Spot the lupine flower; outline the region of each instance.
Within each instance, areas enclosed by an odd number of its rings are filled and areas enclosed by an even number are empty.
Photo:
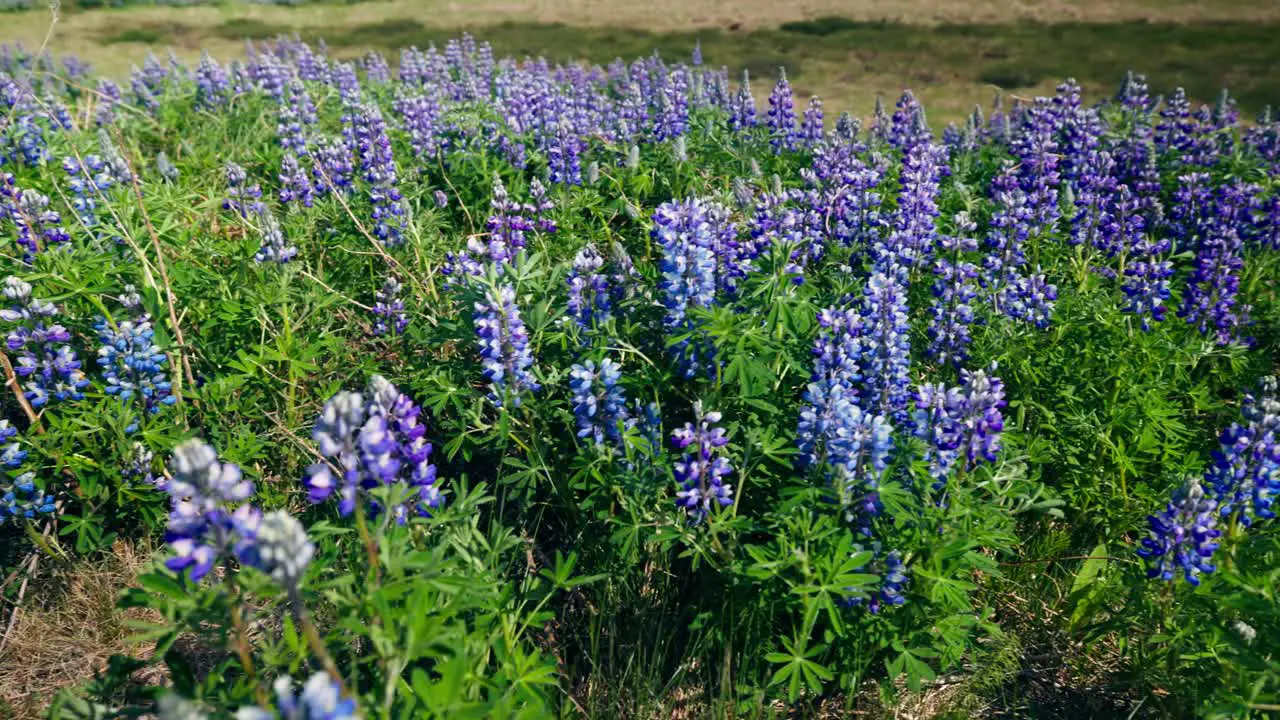
[[[1197,327],[1202,334],[1211,333],[1218,344],[1224,345],[1239,341],[1249,343],[1249,339],[1238,337],[1239,330],[1249,323],[1249,306],[1241,303],[1238,296],[1241,274],[1244,268],[1243,245],[1239,223],[1232,221],[1240,215],[1239,205],[1246,201],[1243,190],[1238,184],[1225,187],[1211,207],[1191,202],[1205,213],[1203,222],[1174,204],[1175,216],[1185,215],[1182,233],[1196,248],[1195,263],[1183,295],[1183,304],[1178,314]],[[1208,174],[1194,174],[1183,177],[1179,195],[1189,201],[1199,199],[1195,190],[1208,182]]]
[[[125,404],[136,402],[143,418],[159,413],[163,407],[177,403],[172,393],[172,385],[165,374],[166,356],[154,342],[154,331],[150,316],[141,310],[140,299],[131,286],[126,286],[125,293],[120,299],[128,314],[125,318],[114,324],[100,317],[94,325],[102,345],[98,351],[98,363],[102,368],[106,394],[117,396]],[[132,432],[138,428],[139,421],[135,420],[125,431]]]
[[[375,303],[372,311],[375,317],[374,328],[374,334],[378,336],[393,335],[402,335],[408,327],[408,320],[404,307],[404,303],[400,296],[402,289],[401,283],[395,277],[388,277],[384,282],[382,288],[375,293]]]
[[[1148,517],[1150,536],[1142,540],[1142,547],[1136,552],[1149,561],[1148,577],[1172,581],[1180,571],[1187,582],[1193,586],[1200,584],[1200,574],[1213,572],[1217,567],[1210,562],[1218,546],[1218,539],[1223,532],[1217,528],[1219,514],[1214,499],[1206,494],[1199,480],[1193,476],[1185,487],[1179,489],[1164,511]]]
[[[729,119],[729,126],[731,130],[742,132],[750,129],[756,126],[756,103],[751,91],[748,72],[744,69],[742,81],[732,103]]]
[[[441,137],[442,128],[441,119],[444,109],[438,97],[431,93],[415,93],[400,96],[394,103],[394,109],[400,119],[400,123],[409,134],[411,147],[419,161],[430,161],[436,159],[441,150],[446,147],[447,140]]]
[[[298,253],[297,247],[288,243],[283,231],[269,207],[263,203],[257,203],[255,210],[256,220],[262,239],[261,246],[255,255],[254,260],[259,263],[272,262],[279,264],[284,264],[292,260]]]
[[[312,174],[315,179],[314,186],[317,195],[331,193],[347,194],[352,186],[354,169],[350,147],[331,138],[319,138],[316,143],[312,155]]]
[[[7,336],[7,348],[17,354],[16,375],[26,381],[25,395],[32,406],[38,408],[46,405],[51,397],[59,401],[80,400],[89,382],[81,368],[81,363],[70,344],[71,334],[60,324],[46,324],[46,320],[56,317],[58,310],[51,302],[31,298],[31,286],[18,278],[11,276],[5,279],[4,296],[14,304],[0,311],[0,320],[18,324]]]
[[[283,588],[294,594],[315,552],[315,547],[309,539],[306,530],[298,520],[284,511],[273,511],[262,516],[254,535],[253,542],[240,555],[241,561],[268,574]]]
[[[121,470],[121,477],[127,487],[150,486],[163,491],[167,486],[167,481],[163,475],[157,476],[153,470],[154,453],[142,443],[135,441],[132,445],[127,463]]]
[[[589,244],[576,254],[567,280],[568,288],[568,313],[582,329],[590,329],[593,325],[606,323],[611,318],[612,298],[608,279],[601,271],[604,266],[604,260],[594,246]]]
[[[110,189],[115,185],[114,178],[108,173],[101,158],[90,153],[79,160],[72,156],[65,157],[61,166],[69,177],[68,186],[71,197],[71,206],[78,217],[83,228],[93,236],[96,236],[99,220],[97,211],[99,200]]]
[[[577,185],[582,184],[582,175],[581,156],[586,148],[584,142],[572,129],[568,122],[561,122],[556,126],[556,130],[551,136],[546,151],[550,182],[558,184]]]
[[[1027,273],[1024,244],[1031,235],[1034,222],[1033,211],[1028,202],[1026,191],[1021,188],[1016,178],[1014,166],[1006,164],[993,182],[992,192],[997,205],[985,243],[990,252],[984,260],[986,271],[983,282],[990,290],[996,309],[1010,317],[1029,322],[1040,328],[1047,327],[1057,296],[1056,287],[1048,283],[1040,272]]]
[[[966,360],[971,339],[970,326],[974,321],[973,301],[977,294],[975,279],[979,276],[977,267],[964,259],[966,254],[977,250],[977,240],[973,235],[977,227],[965,212],[956,216],[956,234],[940,236],[938,243],[940,253],[934,264],[935,281],[931,288],[934,299],[930,312],[931,318],[928,330],[930,340],[929,355],[942,363],[949,363],[958,366]]]
[[[177,181],[180,175],[180,171],[172,162],[164,151],[160,151],[156,157],[156,167],[157,171],[166,182],[173,183]]]
[[[937,200],[940,178],[945,158],[945,149],[928,141],[910,144],[904,157],[899,180],[900,184],[898,207],[892,221],[892,228],[888,236],[877,249],[875,260],[882,270],[892,264],[900,264],[909,269],[931,255],[937,238],[936,222],[939,215]]]
[[[278,177],[280,184],[279,199],[281,204],[286,206],[294,201],[307,208],[312,207],[314,203],[315,189],[306,171],[301,167],[296,156],[291,152],[286,152],[282,158],[281,171]]]
[[[433,446],[425,440],[426,427],[419,422],[420,407],[388,381],[376,374],[371,379],[364,395],[346,391],[339,392],[326,403],[312,433],[320,452],[328,461],[308,467],[305,481],[311,502],[320,503],[337,493],[339,514],[345,517],[355,511],[358,500],[365,496],[374,514],[383,511],[379,499],[369,496],[370,491],[382,487],[392,487],[410,494],[405,501],[391,508],[391,516],[402,524],[411,513],[426,516],[444,504],[444,496],[439,486],[435,465],[429,461]]]
[[[21,466],[27,457],[29,452],[23,450],[20,444],[13,439],[17,436],[17,429],[11,426],[8,420],[0,419],[0,443],[5,443],[3,449],[0,453],[0,464],[9,469],[15,469]]]
[[[727,506],[732,504],[732,486],[724,482],[725,478],[732,473],[732,466],[720,451],[728,442],[724,429],[715,426],[721,419],[721,413],[712,411],[704,414],[700,400],[694,402],[695,423],[687,423],[683,428],[672,431],[672,440],[675,447],[682,451],[682,457],[674,464],[674,473],[680,488],[676,497],[676,505],[683,508],[696,523],[704,518],[714,505]]]
[[[697,197],[682,201],[672,201],[659,206],[653,216],[655,224],[652,235],[663,250],[662,273],[663,302],[666,309],[664,324],[668,335],[692,332],[696,329],[689,310],[710,308],[714,302],[716,287],[716,259],[713,253],[715,237],[708,219],[708,205]],[[712,361],[711,350],[697,337],[681,339],[675,346],[675,353],[686,377],[692,377],[707,369]]]
[[[619,364],[606,357],[597,364],[590,360],[571,366],[569,386],[573,392],[573,410],[578,430],[577,437],[584,439],[589,439],[597,446],[602,446],[606,440],[615,445],[621,442],[623,428],[629,424],[629,415],[626,408],[626,399],[620,383],[621,371]]]
[[[1245,146],[1252,155],[1260,160],[1272,176],[1280,174],[1280,120],[1269,105],[1260,113],[1254,126],[1245,131],[1243,140]]]
[[[540,232],[546,234],[554,234],[558,228],[556,221],[551,217],[551,213],[555,208],[555,204],[547,195],[547,190],[540,180],[534,178],[530,184],[530,194],[533,202],[525,205],[524,210],[525,214],[529,215],[534,226]]]
[[[224,209],[236,212],[242,219],[249,219],[253,216],[258,214],[263,206],[261,200],[262,192],[260,186],[256,184],[249,184],[246,171],[236,163],[228,162],[225,167],[225,175],[228,188],[228,197],[224,200],[222,205]]]
[[[1257,392],[1245,394],[1241,412],[1246,424],[1233,423],[1220,436],[1221,448],[1214,453],[1213,465],[1206,475],[1206,483],[1211,485],[1221,516],[1233,516],[1248,527],[1256,518],[1271,519],[1276,515],[1272,508],[1276,495],[1280,493],[1280,384],[1274,376],[1263,379]]]
[[[317,122],[317,113],[313,102],[306,88],[300,80],[294,79],[287,84],[285,91],[285,101],[280,104],[276,133],[282,148],[300,157],[307,157],[309,153],[309,143],[310,127]]]
[[[766,121],[766,125],[770,134],[770,142],[776,154],[796,149],[796,120],[792,90],[786,78],[785,71],[780,69],[778,80],[768,99],[769,108]]]
[[[121,101],[121,91],[114,81],[101,77],[98,81],[94,97],[95,105],[94,120],[95,124],[100,127],[113,124],[115,120],[115,106]]]
[[[906,154],[918,145],[932,142],[932,134],[925,116],[924,107],[909,89],[904,91],[895,105],[895,110],[891,117],[887,118],[888,124],[884,139],[891,145]],[[878,126],[884,119],[884,108],[877,97],[878,111]]]
[[[23,260],[28,263],[33,262],[36,255],[43,251],[67,246],[71,237],[61,225],[61,214],[49,209],[49,198],[33,189],[19,190],[12,175],[0,173],[0,199],[5,213],[10,218],[16,231],[16,242],[23,250]]]
[[[517,306],[514,288],[508,285],[488,290],[484,301],[475,303],[474,321],[479,342],[479,349],[485,376],[491,385],[490,399],[500,407],[507,401],[519,408],[524,391],[535,392],[541,388],[530,370],[533,364],[533,358],[529,343],[528,333]]]
[[[879,513],[878,489],[893,447],[892,428],[883,416],[862,410],[854,391],[837,376],[812,381],[804,394],[805,406],[800,415],[797,432],[801,466],[818,466],[825,467],[847,519],[865,532],[868,528],[869,519]]]
[[[934,489],[942,489],[955,466],[970,470],[983,463],[994,462],[1000,449],[1000,439],[1004,425],[1001,411],[1005,404],[1003,384],[999,377],[990,376],[984,370],[972,371],[961,370],[961,386],[950,389],[941,384],[924,383],[916,392],[915,433],[928,444],[925,455],[935,481]]]
[[[205,51],[202,51],[201,57],[195,73],[196,79],[196,106],[211,110],[217,110],[227,103],[230,97],[230,83],[225,69]]]
[[[1055,137],[1057,128],[1055,110],[1042,100],[1026,110],[1021,127],[1011,142],[1011,150],[1018,159],[1019,183],[1025,195],[1030,214],[1029,234],[1035,238],[1052,231],[1059,217],[1058,185],[1060,181],[1059,165],[1060,149]]]
[[[491,206],[493,212],[485,223],[488,234],[488,256],[496,263],[506,263],[527,245],[527,234],[534,229],[534,224],[528,220],[524,213],[526,208],[511,198],[500,178],[495,176]]]
[[[279,677],[274,684],[276,703],[272,709],[257,707],[242,708],[236,713],[235,720],[275,720],[278,716],[286,720],[360,720],[354,700],[342,697],[339,684],[326,672],[321,671],[314,674],[304,685],[301,694],[295,695],[293,691],[293,680],[287,676]]]
[[[33,519],[38,515],[53,513],[57,506],[52,495],[44,492],[35,484],[35,472],[25,472],[14,478],[10,478],[6,475],[0,475],[0,527],[10,518]]]
[[[219,462],[216,451],[201,440],[191,439],[176,447],[173,454],[173,478],[166,489],[173,502],[165,538],[175,555],[164,563],[172,572],[187,573],[191,581],[198,581],[210,571],[221,556],[229,552],[239,553],[250,547],[260,519],[260,513],[248,502],[254,492],[253,484],[243,478],[239,466]]]
[[[17,430],[11,426],[7,420],[0,420],[0,443],[5,443],[0,456],[0,462],[6,470],[0,472],[0,527],[10,518],[31,519],[40,514],[52,513],[56,508],[53,496],[43,491],[35,482],[35,473],[30,471],[20,473],[17,477],[9,477],[7,470],[16,470],[22,467],[28,455],[16,439]]]
[[[1166,99],[1164,108],[1160,111],[1161,123],[1155,127],[1154,143],[1160,153],[1172,156],[1182,165],[1207,166],[1215,163],[1216,150],[1212,137],[1213,127],[1199,114],[1193,114],[1184,90],[1180,86]]]
[[[859,359],[863,386],[866,392],[862,397],[862,409],[892,418],[895,423],[906,420],[909,394],[910,346],[906,291],[899,276],[876,271],[870,276],[864,292],[862,333],[863,351]]]
[[[845,604],[852,606],[866,605],[870,613],[877,614],[886,606],[899,606],[905,604],[905,598],[901,593],[908,580],[907,572],[899,551],[884,552],[877,541],[872,548],[872,558],[868,565],[858,570],[876,573],[879,577],[879,586],[869,596],[861,593],[847,597]]]
[[[812,148],[821,142],[824,136],[824,119],[821,99],[815,96],[810,98],[808,106],[804,112],[799,134],[799,140],[805,147]]]
[[[1170,296],[1169,278],[1173,275],[1172,263],[1158,257],[1169,250],[1171,243],[1167,238],[1156,239],[1145,233],[1145,218],[1139,213],[1126,186],[1120,186],[1116,201],[1116,220],[1117,230],[1114,240],[1107,246],[1108,252],[1120,251],[1124,264],[1122,290],[1127,299],[1123,309],[1140,316],[1142,330],[1149,330],[1151,320],[1163,321],[1166,310],[1164,303]]]
[[[367,190],[372,207],[373,235],[388,248],[402,245],[406,210],[400,193],[396,165],[382,114],[376,105],[363,104],[355,107],[349,107],[343,117],[344,133],[354,151],[365,180],[368,184]]]

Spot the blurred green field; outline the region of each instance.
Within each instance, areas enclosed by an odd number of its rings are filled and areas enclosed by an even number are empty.
[[[1075,77],[1090,95],[1107,94],[1129,68],[1148,74],[1156,93],[1183,85],[1196,101],[1212,101],[1227,86],[1247,115],[1280,102],[1280,4],[1127,1],[1024,4],[1009,0],[911,0],[888,9],[860,0],[815,0],[808,3],[672,3],[629,4],[616,0],[525,1],[476,0],[465,3],[395,0],[348,5],[272,6],[233,4],[192,8],[65,9],[50,38],[50,49],[78,53],[105,73],[124,74],[151,46],[194,59],[203,48],[223,58],[243,53],[243,42],[289,33],[327,42],[338,55],[355,56],[377,49],[393,55],[402,46],[437,44],[466,31],[492,42],[498,53],[605,62],[659,51],[669,58],[684,58],[699,41],[709,63],[727,65],[738,73],[746,68],[764,93],[783,64],[801,95],[821,95],[829,108],[867,115],[877,94],[892,99],[907,86],[923,97],[936,123],[959,118],[977,102],[987,104],[998,89],[1013,95],[1044,94],[1061,78]],[[23,41],[28,47],[40,45],[50,24],[48,10],[6,14],[0,41]]]
[[[1280,98],[1280,3],[1155,1],[1022,3],[1011,0],[909,0],[889,8],[861,0],[821,0],[787,3],[658,0],[643,5],[610,0],[425,2],[421,0],[396,0],[346,5],[311,5],[297,8],[235,4],[191,8],[65,9],[48,45],[56,51],[76,52],[107,73],[122,74],[150,48],[172,48],[179,56],[193,58],[206,48],[223,59],[243,52],[243,42],[294,32],[309,40],[324,39],[338,55],[355,56],[374,49],[394,54],[401,46],[437,44],[466,30],[493,43],[498,53],[606,62],[615,57],[633,58],[657,50],[669,58],[685,57],[699,41],[707,62],[749,72],[763,94],[782,65],[800,93],[822,95],[828,108],[868,115],[876,94],[892,99],[908,86],[924,99],[934,122],[957,119],[978,103],[988,104],[997,89],[1016,95],[1044,94],[1060,79],[1073,76],[1094,96],[1110,92],[1126,69],[1147,73],[1156,93],[1183,85],[1194,99],[1211,102],[1223,86],[1229,88],[1248,117]],[[0,39],[39,46],[50,23],[48,10],[6,14]]]

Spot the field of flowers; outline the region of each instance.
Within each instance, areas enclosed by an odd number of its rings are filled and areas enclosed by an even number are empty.
[[[936,133],[910,91],[864,122],[794,95],[782,71],[767,99],[702,59],[645,58],[598,67],[496,57],[489,46],[469,38],[346,63],[294,38],[256,44],[242,61],[146,59],[123,87],[69,58],[0,54],[4,328],[0,502],[0,667],[24,662],[4,648],[36,589],[122,541],[157,540],[154,562],[117,592],[140,652],[112,657],[89,682],[46,693],[0,685],[0,716],[237,718],[888,716],[914,706],[913,717],[1263,717],[1280,708],[1280,532],[1271,503],[1280,489],[1280,298],[1280,120],[1242,121],[1229,94],[1201,106],[1175,87],[1158,97],[1137,74],[1096,105],[1067,79],[1054,97],[1002,101]]]

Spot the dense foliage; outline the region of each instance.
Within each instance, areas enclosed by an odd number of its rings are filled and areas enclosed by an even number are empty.
[[[1276,493],[1280,488],[1280,395],[1275,384],[1280,243],[1280,122],[1239,123],[1229,96],[1197,111],[1182,92],[1154,100],[1141,77],[1128,76],[1116,97],[1089,107],[1069,80],[1054,97],[996,107],[936,136],[910,92],[863,127],[847,113],[831,124],[816,97],[799,109],[783,73],[763,105],[722,69],[651,58],[599,68],[502,59],[467,37],[446,47],[346,63],[295,40],[255,47],[245,62],[146,60],[124,88],[66,61],[56,73],[10,58],[2,79],[8,118],[2,133],[6,356],[3,563],[20,568],[26,552],[95,554],[120,535],[164,534],[165,551],[120,603],[152,610],[150,660],[119,658],[92,684],[57,697],[52,715],[200,717],[652,716],[682,697],[699,714],[763,715],[871,706],[949,675],[981,696],[1012,682],[1022,658],[1047,651],[1102,664],[1106,684],[1160,714],[1244,716],[1279,704]],[[128,679],[145,663],[165,665],[169,688],[144,687]]]

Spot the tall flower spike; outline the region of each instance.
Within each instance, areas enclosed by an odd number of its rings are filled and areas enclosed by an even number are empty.
[[[375,293],[375,303],[373,307],[374,323],[374,334],[378,336],[393,335],[402,335],[407,328],[409,322],[401,295],[402,285],[395,277],[388,277],[384,282],[382,288]]]
[[[484,302],[475,303],[474,321],[479,342],[479,351],[485,375],[491,386],[490,398],[498,407],[509,401],[514,406],[519,408],[524,392],[535,392],[541,388],[530,370],[534,362],[529,343],[528,333],[517,306],[514,288],[508,285],[488,290]]]
[[[283,231],[269,207],[262,203],[258,203],[255,210],[255,220],[262,239],[260,248],[253,258],[258,263],[273,262],[279,264],[285,264],[292,260],[298,253],[297,247],[288,243]]]
[[[576,254],[567,280],[568,288],[568,313],[583,330],[590,329],[593,325],[606,323],[611,317],[612,301],[609,282],[606,276],[601,272],[604,266],[604,259],[593,245],[589,244]]]
[[[260,519],[260,513],[248,502],[254,491],[253,484],[244,479],[238,466],[219,462],[216,451],[201,440],[191,439],[178,446],[173,453],[173,478],[166,489],[173,502],[165,538],[175,555],[164,564],[175,573],[187,573],[192,581],[198,581],[211,570],[219,558],[229,552],[240,552],[250,547]]]
[[[1221,514],[1225,516],[1235,515],[1243,525],[1249,525],[1257,518],[1270,519],[1276,516],[1273,507],[1276,495],[1280,495],[1280,384],[1274,376],[1262,379],[1257,391],[1245,394],[1241,412],[1246,424],[1234,423],[1220,435],[1221,448],[1214,453],[1213,465],[1206,475],[1206,482],[1211,484]]]
[[[573,392],[573,410],[578,428],[577,437],[584,439],[589,439],[597,446],[603,446],[606,440],[615,445],[621,442],[623,428],[629,423],[625,394],[620,384],[621,372],[620,366],[613,360],[605,358],[598,364],[591,360],[571,366],[569,386]]]
[[[780,69],[778,80],[768,99],[769,107],[766,124],[770,132],[770,143],[777,154],[795,149],[797,142],[793,93],[784,70]]]
[[[258,526],[253,542],[241,554],[241,561],[268,574],[292,595],[296,595],[302,578],[315,553],[315,547],[309,539],[306,530],[298,520],[284,511],[273,511],[263,516]]]
[[[81,368],[81,363],[71,345],[71,335],[61,324],[45,324],[57,314],[57,308],[51,303],[31,297],[32,287],[17,277],[7,277],[3,293],[13,304],[8,308],[0,310],[0,319],[18,325],[8,333],[7,346],[9,350],[17,353],[16,375],[26,381],[25,395],[33,406],[38,408],[47,404],[50,398],[61,401],[82,399],[89,382]]]
[[[1148,577],[1171,581],[1180,573],[1190,585],[1200,585],[1200,574],[1213,572],[1217,567],[1210,561],[1219,545],[1218,540],[1222,533],[1217,527],[1218,515],[1215,501],[1205,493],[1199,479],[1192,477],[1186,486],[1178,491],[1165,510],[1148,517],[1150,536],[1142,540],[1142,547],[1136,552],[1150,563]]]
[[[975,281],[978,276],[977,266],[965,259],[966,254],[977,250],[976,224],[963,212],[956,216],[956,229],[954,234],[940,237],[938,258],[934,265],[935,281],[931,289],[934,298],[931,308],[931,318],[928,330],[930,340],[929,355],[942,363],[950,363],[959,367],[968,357],[968,348],[971,341],[970,327],[974,320],[973,302],[977,294]]]
[[[907,419],[910,377],[910,328],[905,287],[897,276],[876,271],[868,280],[863,297],[864,321],[861,328],[864,349],[860,358],[860,368],[863,386],[866,391],[861,403],[864,410],[889,417],[897,424]]]
[[[167,357],[155,342],[151,317],[140,308],[140,300],[132,286],[127,286],[121,300],[126,310],[126,316],[113,325],[102,317],[94,324],[102,344],[98,351],[98,364],[102,368],[106,394],[117,396],[125,404],[136,403],[143,418],[159,413],[162,408],[176,403],[176,397],[172,395],[172,385],[166,374]],[[132,432],[138,428],[140,420],[136,420],[125,431]]]
[[[732,504],[732,486],[723,481],[733,470],[729,462],[721,453],[728,440],[723,429],[715,426],[721,419],[721,412],[703,413],[701,402],[697,400],[694,405],[695,423],[688,423],[682,428],[672,432],[673,445],[684,453],[674,466],[675,477],[680,486],[676,501],[678,506],[684,508],[695,522],[704,518],[714,505],[727,506]]]
[[[663,250],[662,277],[663,302],[666,308],[664,325],[669,335],[683,334],[697,331],[690,310],[710,308],[714,302],[717,283],[717,265],[713,250],[717,239],[708,218],[708,204],[697,197],[682,201],[672,201],[659,206],[653,216],[655,224],[652,234]],[[685,377],[693,377],[711,367],[711,349],[704,347],[705,342],[696,336],[679,340],[674,349]]]
[[[322,502],[337,493],[339,497],[339,513],[345,517],[354,511],[363,496],[375,514],[385,510],[378,499],[368,496],[369,491],[382,487],[397,488],[407,494],[405,500],[390,509],[391,516],[402,523],[412,514],[427,516],[444,504],[444,494],[439,486],[436,468],[430,461],[433,446],[425,440],[426,428],[419,420],[421,408],[385,378],[373,375],[364,395],[342,390],[326,403],[312,433],[322,456],[329,460],[309,467],[305,479],[312,503]]]

